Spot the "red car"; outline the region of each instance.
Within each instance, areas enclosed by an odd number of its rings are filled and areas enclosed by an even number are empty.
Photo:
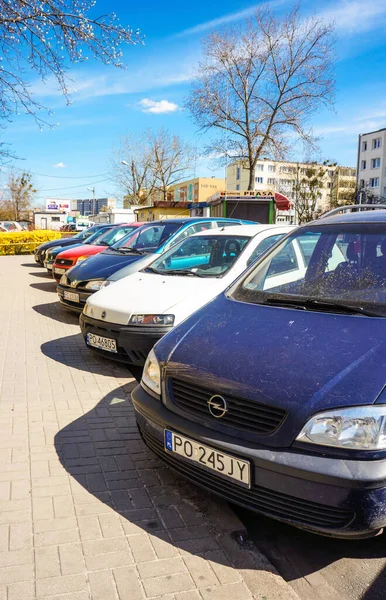
[[[110,229],[101,234],[92,244],[77,245],[61,252],[57,254],[55,261],[53,265],[52,272],[54,279],[59,282],[63,274],[69,269],[77,263],[89,257],[101,252],[125,236],[129,235],[137,228],[143,225],[143,221],[127,224],[121,224]]]

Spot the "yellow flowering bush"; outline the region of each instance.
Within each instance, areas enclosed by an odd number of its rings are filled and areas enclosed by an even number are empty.
[[[61,238],[62,236],[60,232],[47,230],[39,230],[37,231],[22,231],[0,232],[0,255],[29,254],[31,253],[42,243]]]

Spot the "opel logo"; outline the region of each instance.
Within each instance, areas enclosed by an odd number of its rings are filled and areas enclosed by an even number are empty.
[[[106,311],[104,310],[101,314],[101,318],[104,319],[106,318]]]
[[[222,396],[218,395],[214,395],[207,401],[209,411],[211,415],[215,418],[222,418],[226,414],[228,410],[226,400]]]

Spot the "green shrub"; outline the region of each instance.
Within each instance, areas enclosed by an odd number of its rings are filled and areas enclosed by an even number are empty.
[[[45,242],[61,238],[62,237],[60,232],[45,230],[40,230],[38,231],[22,231],[0,232],[0,255],[30,254],[41,244]]]

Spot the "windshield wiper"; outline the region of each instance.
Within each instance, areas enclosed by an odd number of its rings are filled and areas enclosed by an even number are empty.
[[[375,311],[371,311],[361,306],[350,305],[336,302],[332,302],[314,299],[307,299],[297,298],[292,299],[272,297],[268,297],[262,302],[265,304],[276,306],[292,307],[296,309],[305,310],[314,310],[324,312],[335,312],[349,314],[361,314],[367,316],[383,316]]]
[[[167,270],[165,274],[170,275],[184,275],[200,277],[205,277],[205,275],[203,275],[188,269],[177,269],[173,270]]]
[[[158,270],[154,268],[149,266],[142,270],[145,272],[147,272],[155,274],[159,274],[164,275],[165,273]]]
[[[145,253],[141,251],[131,247],[124,247],[122,248],[116,248],[115,250],[120,253],[127,254],[137,254],[142,255]]]
[[[99,241],[97,245],[106,246],[110,246],[110,244],[105,241],[101,241],[100,243]]]

